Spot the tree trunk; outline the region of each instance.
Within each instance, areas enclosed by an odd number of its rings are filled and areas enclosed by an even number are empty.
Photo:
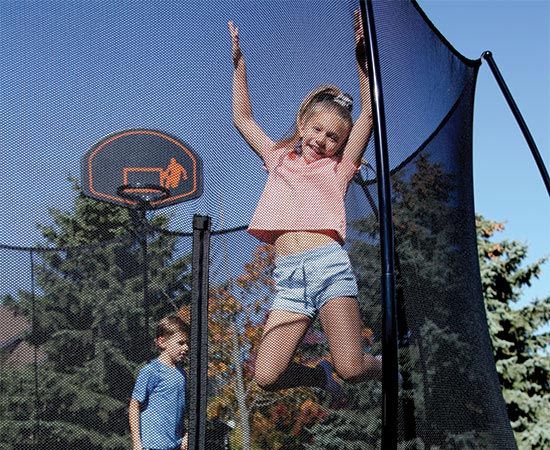
[[[232,358],[235,371],[235,392],[238,406],[239,420],[242,431],[242,450],[250,450],[251,446],[250,437],[250,433],[249,412],[246,403],[246,394],[242,369],[241,352],[238,335],[235,323],[231,323],[232,354]]]

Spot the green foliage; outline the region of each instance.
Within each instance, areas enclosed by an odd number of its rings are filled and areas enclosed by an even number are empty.
[[[2,296],[1,304],[30,319],[34,315],[34,329],[26,338],[45,355],[39,366],[0,371],[0,449],[33,448],[108,450],[128,448],[127,406],[137,368],[152,356],[152,325],[164,314],[189,303],[189,254],[180,257],[176,237],[148,234],[149,292],[147,309],[143,297],[143,244],[146,233],[138,220],[125,209],[77,197],[72,213],[52,210],[53,225],[40,227],[50,245],[73,249],[36,255],[35,272],[37,291]],[[452,177],[425,158],[417,159],[414,174],[394,176],[393,184],[396,243],[398,255],[398,301],[412,323],[399,325],[414,337],[400,352],[400,366],[406,381],[400,398],[403,423],[424,436],[433,436],[431,443],[405,433],[399,449],[461,449],[498,448],[493,430],[479,429],[488,413],[480,386],[485,386],[487,376],[476,362],[480,344],[470,322],[485,325],[482,304],[477,311],[478,284],[462,273],[466,249],[459,246],[462,231],[470,226],[457,208]],[[544,259],[524,267],[527,248],[516,242],[492,242],[492,236],[503,227],[478,216],[477,243],[486,308],[497,368],[512,425],[521,450],[550,448],[550,377],[549,334],[538,331],[550,321],[550,299],[536,300],[520,308],[512,308],[526,285],[539,275]],[[345,387],[350,402],[343,411],[326,407],[324,394],[307,389],[275,394],[273,402],[253,390],[248,358],[241,356],[246,367],[244,379],[255,447],[301,450],[367,450],[380,448],[381,384],[373,380]],[[359,280],[362,318],[371,334],[370,351],[379,354],[381,329],[379,243],[377,219],[374,215],[353,224],[360,237],[351,243],[350,254]],[[211,348],[230,349],[226,323],[242,306],[235,296],[211,294]],[[236,362],[228,351],[219,365],[209,369],[216,392],[209,404],[224,400],[229,412],[237,411],[232,374],[227,368]],[[240,288],[260,304],[270,287],[269,259],[262,263],[250,263]],[[247,356],[260,338],[260,323],[246,321],[239,347]],[[301,357],[312,361],[326,355],[326,344],[318,343],[298,352]],[[163,227],[169,219],[158,215],[152,222]],[[238,427],[231,438],[240,443]],[[468,307],[455,307],[459,301]]]
[[[327,419],[311,428],[312,442],[304,446],[307,450],[376,450],[380,448],[381,414],[380,406],[381,398],[381,384],[376,381],[368,381],[354,386],[345,386],[349,402],[343,410],[331,410]]]
[[[121,450],[129,447],[127,407],[138,367],[154,356],[152,339],[154,323],[161,317],[189,301],[189,255],[176,259],[176,237],[150,234],[147,238],[149,286],[148,307],[143,298],[143,245],[146,235],[141,223],[125,209],[97,202],[80,196],[75,200],[74,211],[65,212],[50,210],[54,225],[40,227],[44,237],[54,247],[70,247],[65,251],[46,252],[36,256],[35,268],[36,292],[20,292],[16,298],[4,298],[3,304],[15,308],[30,320],[34,316],[34,328],[26,339],[46,355],[38,365],[36,375],[30,366],[3,372],[1,380],[3,401],[1,410],[0,443],[8,449],[15,448],[68,448],[78,450]],[[168,220],[159,215],[152,220],[155,225],[162,227]]]
[[[503,225],[477,216],[477,222],[479,259],[488,319],[498,373],[512,426],[520,449],[545,449],[550,447],[550,332],[541,332],[541,328],[548,325],[550,321],[550,297],[535,300],[521,307],[512,307],[520,298],[523,287],[531,285],[532,281],[540,275],[542,266],[548,258],[543,258],[531,264],[523,265],[527,254],[527,246],[516,241],[504,240],[500,242],[493,242],[495,233],[504,229]]]
[[[486,389],[487,383],[494,388],[494,381],[487,376],[487,358],[491,357],[485,328],[486,320],[475,266],[469,267],[476,260],[474,223],[463,203],[457,201],[461,181],[445,171],[443,166],[424,155],[419,157],[406,171],[392,176],[392,202],[396,250],[397,298],[401,322],[399,326],[403,344],[399,351],[400,369],[405,380],[400,396],[400,447],[404,449],[441,449],[500,448],[493,438],[501,436],[500,423],[495,424],[491,418],[492,410],[499,400],[495,391]],[[356,402],[367,392],[376,392],[377,381],[346,387],[354,401],[343,411],[331,411],[326,420],[311,428],[313,439],[308,448],[348,450],[376,448],[380,447],[381,395],[371,395],[363,405]],[[380,352],[378,332],[381,327],[379,245],[378,218],[373,214],[353,223],[356,238],[351,242],[350,254],[360,287],[360,301],[364,323],[375,332],[370,352]]]

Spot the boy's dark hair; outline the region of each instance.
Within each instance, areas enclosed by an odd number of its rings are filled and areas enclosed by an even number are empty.
[[[176,314],[170,314],[159,321],[156,327],[156,338],[162,337],[167,338],[178,332],[180,332],[188,336],[190,331],[189,325],[180,317]]]

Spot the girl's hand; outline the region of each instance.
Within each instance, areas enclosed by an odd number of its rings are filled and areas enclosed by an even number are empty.
[[[242,58],[242,54],[240,46],[239,41],[238,27],[235,26],[232,21],[228,21],[228,26],[231,37],[232,43],[232,55],[234,67],[236,68],[238,64],[240,59]]]
[[[366,50],[364,36],[364,31],[362,22],[362,18],[359,10],[355,10],[354,13],[355,46],[356,54],[357,61],[359,66],[366,71],[368,70],[366,55]]]

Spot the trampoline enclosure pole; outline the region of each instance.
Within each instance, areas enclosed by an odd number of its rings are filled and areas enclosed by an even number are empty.
[[[550,196],[550,178],[536,144],[519,109],[510,92],[494,60],[490,51],[486,51],[481,55],[488,63],[491,70],[514,116],[525,138],[537,165],[548,193]]]
[[[387,450],[393,450],[397,448],[398,379],[398,360],[396,307],[394,245],[391,203],[391,192],[389,162],[385,119],[379,59],[372,0],[361,0],[360,4],[367,51],[367,59],[369,63],[369,80],[371,87],[371,99],[373,115],[378,192],[379,208],[380,212],[379,223],[380,230],[382,301],[383,318],[382,323],[382,345],[383,367],[382,395],[383,399],[382,410],[382,449]]]
[[[189,397],[189,450],[205,450],[206,425],[207,385],[208,351],[208,304],[209,282],[209,257],[211,226],[211,218],[207,216],[194,215],[193,221],[192,286],[191,317],[190,356]]]
[[[143,297],[145,320],[145,327],[147,340],[149,340],[151,331],[150,328],[150,310],[149,287],[149,275],[148,244],[147,223],[146,212],[144,209],[139,211],[140,217],[139,221],[140,229],[139,240],[142,250],[143,267],[142,270]]]

